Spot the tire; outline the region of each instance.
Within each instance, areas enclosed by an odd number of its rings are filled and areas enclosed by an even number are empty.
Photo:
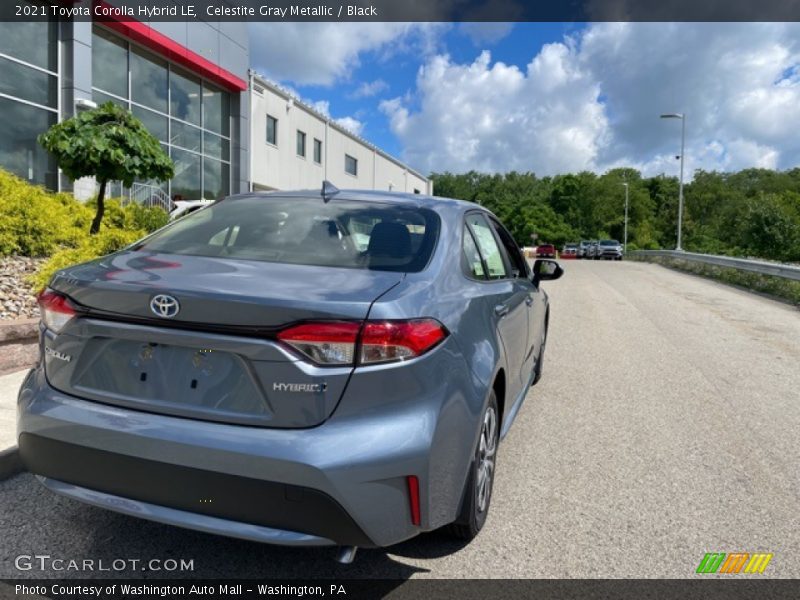
[[[489,511],[496,467],[496,461],[500,427],[498,406],[495,392],[491,391],[489,399],[481,420],[481,431],[470,467],[470,471],[462,494],[461,507],[457,519],[447,527],[447,532],[452,536],[469,542],[476,537],[485,524]]]
[[[532,386],[536,385],[542,377],[544,357],[547,339],[548,331],[549,311],[545,321],[545,328],[544,335],[542,340],[534,369],[534,376],[531,385]]]

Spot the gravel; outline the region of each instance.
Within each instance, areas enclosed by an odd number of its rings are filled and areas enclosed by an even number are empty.
[[[38,317],[39,313],[34,293],[26,279],[28,275],[33,274],[46,259],[14,256],[0,258],[0,320],[12,320]]]

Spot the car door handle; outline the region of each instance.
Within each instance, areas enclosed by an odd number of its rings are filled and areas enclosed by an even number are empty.
[[[509,310],[508,306],[503,304],[499,304],[494,307],[495,314],[500,317],[502,317],[508,314]]]
[[[525,300],[526,305],[530,307],[533,303],[533,299],[531,296],[527,296]]]

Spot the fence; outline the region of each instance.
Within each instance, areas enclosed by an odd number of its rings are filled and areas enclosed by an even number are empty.
[[[640,250],[628,253],[633,257],[662,256],[735,269],[800,281],[800,266],[757,260],[739,258],[671,250]]]

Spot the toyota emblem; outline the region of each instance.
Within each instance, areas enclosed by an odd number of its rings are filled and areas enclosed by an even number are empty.
[[[181,307],[176,299],[170,295],[160,294],[155,296],[151,299],[150,306],[151,310],[156,316],[164,318],[171,318],[177,315]]]

